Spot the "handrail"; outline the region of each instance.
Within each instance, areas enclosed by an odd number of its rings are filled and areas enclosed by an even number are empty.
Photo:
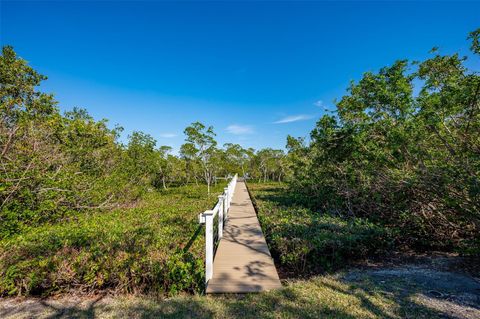
[[[205,224],[205,276],[206,284],[213,277],[213,261],[216,244],[214,234],[214,218],[218,215],[218,231],[217,242],[223,237],[223,231],[224,225],[228,218],[228,214],[238,178],[238,174],[235,175],[224,190],[223,194],[218,196],[218,201],[212,210],[208,210],[203,213],[199,214],[199,224]]]

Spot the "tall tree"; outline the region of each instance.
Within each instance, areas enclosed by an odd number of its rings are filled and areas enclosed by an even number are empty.
[[[168,146],[160,146],[156,152],[156,160],[158,172],[158,175],[161,180],[163,189],[167,189],[167,180],[172,170],[173,160],[172,162],[172,157],[170,154],[171,150],[172,152],[172,147]]]
[[[204,179],[207,185],[208,195],[210,195],[210,189],[214,174],[214,166],[212,163],[212,158],[215,154],[217,142],[215,139],[216,134],[214,132],[212,126],[207,127],[203,124],[199,122],[194,122],[183,131],[186,136],[185,143],[182,147],[183,151],[194,156],[198,160],[201,165]]]
[[[249,161],[250,161],[252,154],[248,149],[244,149],[241,145],[237,144],[229,143],[224,144],[225,163],[228,167],[230,173],[237,172],[235,173],[240,173],[245,176]]]

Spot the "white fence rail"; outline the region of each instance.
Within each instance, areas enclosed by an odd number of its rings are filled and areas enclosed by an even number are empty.
[[[228,213],[236,186],[238,175],[236,174],[232,179],[224,190],[223,194],[218,196],[218,201],[212,210],[208,210],[199,215],[199,221],[201,224],[205,224],[205,243],[206,248],[205,252],[206,272],[205,277],[207,284],[213,275],[213,261],[215,252],[218,242],[223,236],[223,229],[228,217]],[[217,223],[214,222],[216,218]]]

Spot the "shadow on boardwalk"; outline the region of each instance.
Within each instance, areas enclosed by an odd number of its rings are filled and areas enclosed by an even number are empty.
[[[243,293],[264,291],[281,288],[279,277],[270,253],[248,191],[244,182],[238,181],[236,186],[223,235],[217,249],[213,265],[213,277],[208,281],[206,293]]]

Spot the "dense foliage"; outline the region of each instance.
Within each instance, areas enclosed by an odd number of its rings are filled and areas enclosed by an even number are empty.
[[[440,56],[434,48],[432,57],[424,61],[411,63],[405,60],[395,62],[392,66],[384,67],[378,73],[366,72],[360,81],[351,84],[348,94],[337,103],[337,113],[321,117],[311,135],[311,142],[306,146],[303,140],[289,137],[288,144],[293,174],[290,183],[293,192],[307,199],[309,206],[322,209],[336,215],[364,217],[398,230],[398,242],[412,248],[423,249],[459,249],[464,252],[479,252],[480,236],[480,75],[466,67],[466,58],[456,54]],[[471,33],[473,53],[479,54],[478,38],[480,30]]]

